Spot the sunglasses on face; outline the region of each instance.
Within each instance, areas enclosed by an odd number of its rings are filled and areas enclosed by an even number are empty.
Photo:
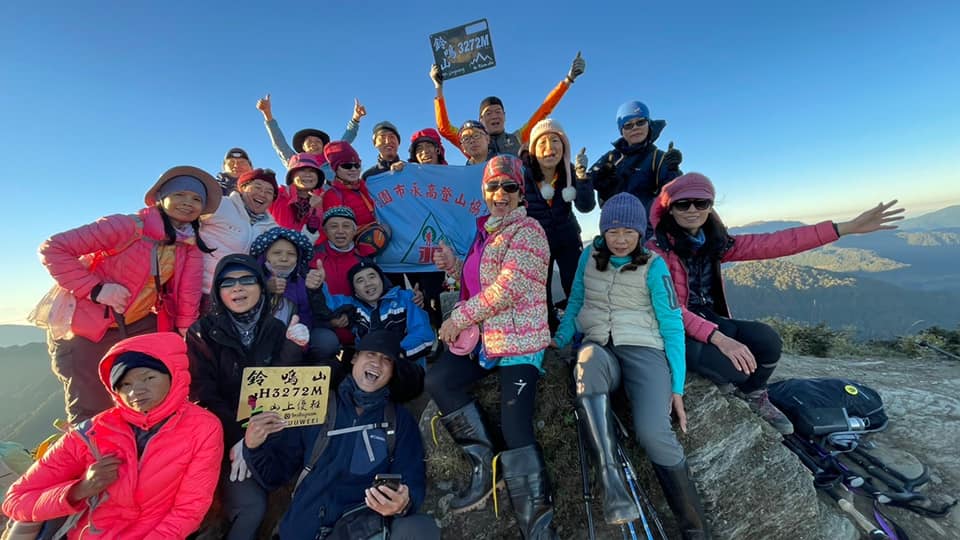
[[[631,122],[624,123],[623,128],[624,131],[646,126],[648,123],[648,119],[639,119]]]
[[[489,193],[493,193],[500,189],[509,194],[516,193],[520,190],[520,186],[517,182],[509,181],[505,181],[503,182],[490,182],[485,184],[485,191]]]
[[[360,163],[345,163],[340,165],[340,168],[341,167],[348,170],[353,169],[358,169],[362,166],[361,165]]]
[[[249,286],[258,284],[257,276],[247,275],[246,276],[225,278],[221,281],[220,286],[221,289],[226,289],[234,287],[238,284],[244,286]]]
[[[671,203],[671,209],[678,210],[690,210],[691,205],[698,210],[705,210],[711,207],[712,203],[712,200],[706,199],[681,199],[683,200],[678,200]]]

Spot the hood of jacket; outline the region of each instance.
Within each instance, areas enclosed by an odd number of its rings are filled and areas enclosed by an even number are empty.
[[[99,373],[101,381],[113,398],[122,417],[129,423],[148,429],[168,417],[182,406],[187,401],[191,379],[185,341],[179,334],[172,332],[161,332],[138,336],[120,341],[109,350],[99,364]],[[170,373],[171,381],[170,390],[160,405],[146,413],[136,411],[127,406],[110,383],[110,373],[117,356],[127,352],[140,352],[155,358],[166,366]]]

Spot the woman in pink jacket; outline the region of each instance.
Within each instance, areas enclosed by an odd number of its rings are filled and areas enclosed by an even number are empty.
[[[544,351],[551,339],[547,322],[546,285],[549,251],[546,235],[538,222],[527,215],[523,204],[524,178],[521,160],[513,155],[497,155],[488,162],[483,172],[483,195],[490,215],[477,219],[478,233],[464,260],[459,260],[449,246],[442,243],[434,258],[437,268],[462,281],[461,301],[440,328],[437,336],[451,346],[429,370],[424,384],[442,414],[440,421],[467,456],[472,468],[468,486],[449,503],[451,511],[460,512],[482,507],[493,490],[493,460],[497,453],[478,404],[468,391],[479,380],[496,372],[500,379],[502,432],[506,448],[498,457],[523,539],[555,539],[551,489],[542,452],[534,437],[533,418],[537,384],[541,374]],[[470,332],[475,338],[469,346],[464,343]]]
[[[896,228],[888,223],[901,219],[902,208],[890,210],[897,200],[876,206],[850,221],[839,223],[827,221],[766,234],[730,235],[714,208],[715,190],[710,180],[702,174],[687,173],[666,184],[652,206],[650,218],[656,235],[647,244],[667,262],[681,307],[686,335],[686,355],[688,367],[718,384],[732,384],[753,410],[785,435],[793,432],[793,425],[767,398],[766,384],[780,357],[782,341],[772,328],[760,322],[733,319],[726,302],[721,275],[721,264],[727,262],[770,259],[794,254],[828,244],[847,234],[860,234]]]
[[[64,385],[67,415],[71,423],[86,419],[114,405],[97,378],[97,363],[111,346],[126,337],[157,331],[179,331],[182,335],[198,317],[204,253],[209,251],[199,236],[199,216],[217,210],[222,192],[212,176],[196,167],[180,166],[166,171],[144,196],[147,207],[132,215],[111,215],[84,226],[54,235],[39,247],[40,258],[57,284],[75,297],[76,301],[68,335],[49,338],[53,369]]]
[[[111,348],[99,365],[100,379],[117,404],[78,426],[64,436],[10,488],[2,507],[4,513],[20,522],[39,522],[72,515],[75,522],[66,536],[70,539],[101,539],[182,540],[198,528],[212,501],[223,451],[221,424],[213,414],[187,400],[190,381],[185,341],[178,334],[166,332],[127,338]]]

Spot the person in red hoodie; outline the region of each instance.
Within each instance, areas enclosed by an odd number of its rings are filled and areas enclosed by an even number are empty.
[[[44,521],[72,515],[75,522],[66,534],[70,540],[94,538],[101,540],[141,539],[148,540],[181,540],[197,530],[212,502],[223,452],[222,428],[215,415],[188,400],[190,374],[185,342],[177,333],[164,332],[128,338],[114,345],[99,364],[99,377],[116,405],[79,425],[65,435],[11,487],[3,503],[2,511],[16,521]]]
[[[780,358],[782,341],[772,327],[759,322],[734,319],[726,301],[721,272],[721,263],[739,261],[772,259],[810,250],[835,241],[845,234],[861,234],[897,228],[891,222],[902,219],[903,208],[891,209],[897,201],[882,203],[847,222],[827,221],[766,234],[730,235],[714,208],[715,188],[707,177],[698,173],[687,173],[666,184],[652,205],[650,219],[656,235],[646,244],[667,262],[681,308],[686,336],[686,361],[689,368],[718,384],[730,384],[755,412],[784,434],[792,433],[793,427],[788,418],[768,401],[766,385]]]
[[[221,189],[211,175],[195,167],[179,166],[166,171],[145,195],[146,208],[132,215],[111,215],[84,226],[54,235],[42,244],[39,250],[41,261],[59,286],[76,299],[69,330],[64,336],[51,333],[49,340],[53,371],[63,383],[68,421],[75,422],[89,418],[113,405],[112,399],[96,378],[97,364],[110,347],[124,337],[159,331],[177,331],[184,333],[198,317],[203,274],[203,256],[211,251],[201,239],[199,217],[216,211],[221,199]]]

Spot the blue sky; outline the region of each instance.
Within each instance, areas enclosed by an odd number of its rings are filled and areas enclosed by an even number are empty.
[[[379,119],[391,119],[405,135],[433,124],[429,34],[480,18],[489,19],[497,60],[496,68],[447,82],[445,89],[452,120],[457,124],[475,115],[484,95],[498,94],[506,104],[508,129],[518,127],[566,72],[577,51],[582,51],[588,69],[552,114],[565,126],[575,150],[585,146],[592,161],[616,138],[615,110],[631,98],[647,102],[653,117],[669,121],[659,144],[673,141],[684,154],[684,169],[707,173],[719,187],[718,209],[730,225],[756,220],[846,218],[879,201],[899,197],[913,215],[960,202],[960,111],[958,75],[960,3],[950,2],[897,3],[872,1],[816,2],[580,2],[549,8],[543,3],[365,2],[294,4],[251,2],[53,2],[35,5],[16,0],[0,5],[0,96],[7,128],[0,133],[7,194],[0,203],[0,221],[8,263],[0,267],[0,323],[19,322],[52,282],[36,258],[36,247],[48,236],[113,213],[131,213],[141,208],[143,193],[167,167],[189,163],[216,172],[227,147],[243,146],[258,166],[281,167],[269,144],[255,101],[270,91],[275,115],[288,135],[303,127],[319,127],[337,136],[349,117],[355,95],[368,107],[356,145],[367,163],[375,157],[369,130]],[[595,232],[596,214],[582,217],[586,235]]]

